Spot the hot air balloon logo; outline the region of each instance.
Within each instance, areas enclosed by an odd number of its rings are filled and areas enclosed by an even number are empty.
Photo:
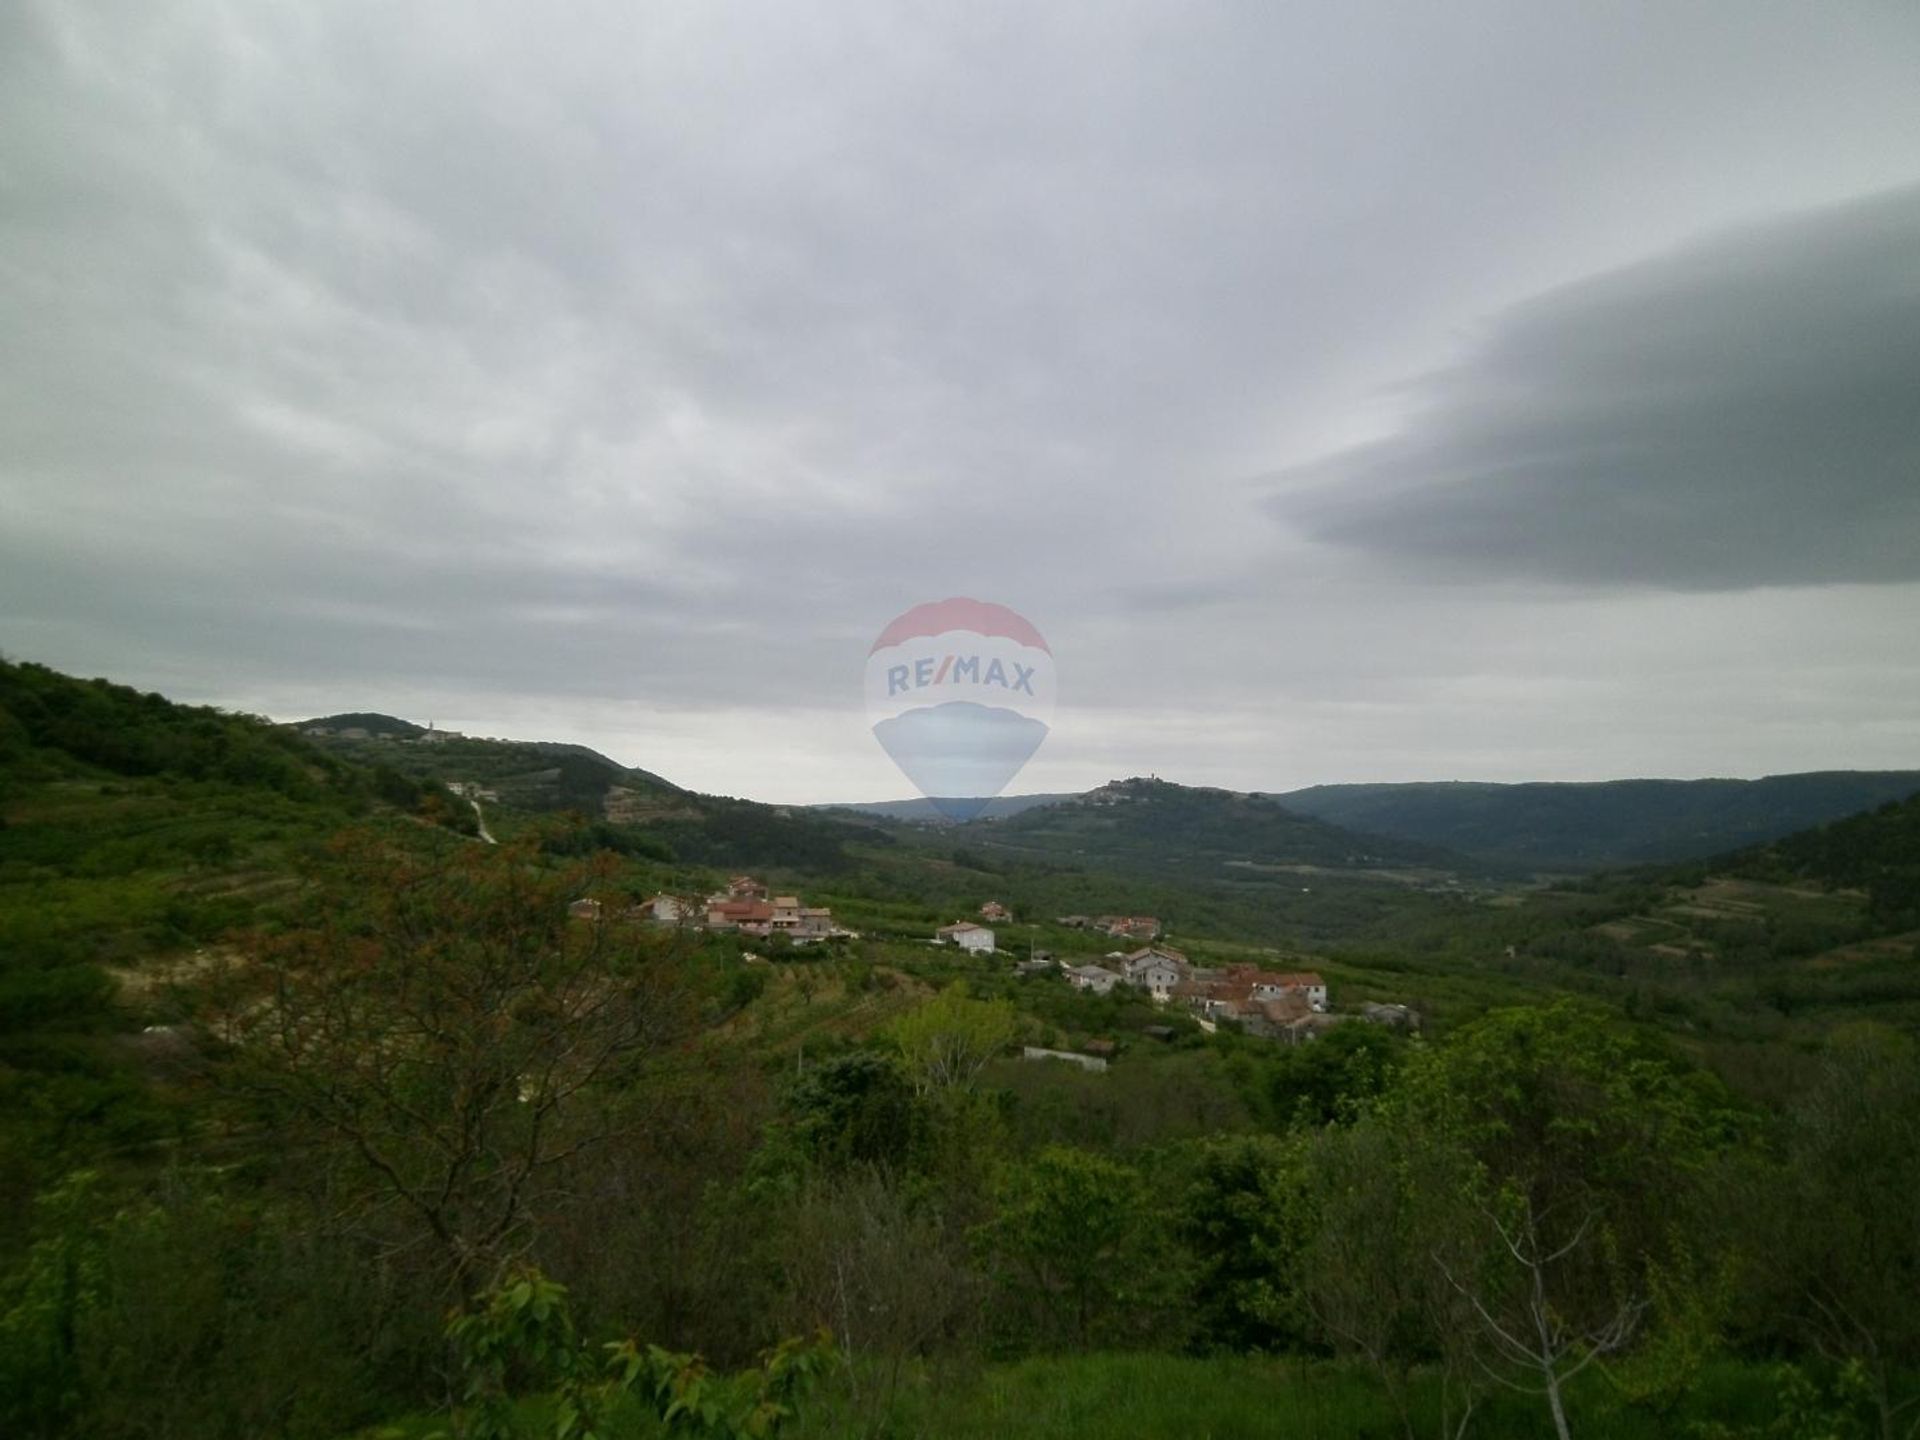
[[[1014,777],[1048,736],[1055,696],[1054,660],[1043,637],[1029,621],[1005,606],[964,597],[918,605],[890,621],[873,644],[865,668],[866,707],[875,737],[907,777],[948,819],[970,820]]]

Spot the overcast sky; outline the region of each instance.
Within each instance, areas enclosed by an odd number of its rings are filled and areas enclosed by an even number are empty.
[[[1055,732],[1011,791],[1080,788],[1133,772],[1252,790],[1351,780],[1731,775],[1920,765],[1920,9],[1887,3],[1001,4],[173,4],[0,5],[0,651],[278,718],[371,708],[474,733],[582,741],[699,789],[791,802],[910,794],[869,733],[859,686],[868,644],[897,611],[954,594],[1010,604],[1047,635],[1060,670]]]

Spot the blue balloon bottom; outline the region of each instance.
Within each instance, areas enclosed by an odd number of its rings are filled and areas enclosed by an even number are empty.
[[[974,818],[1031,757],[1050,732],[1044,723],[1004,708],[952,700],[937,706],[917,708],[874,724],[873,733],[897,765],[945,817],[962,821]]]

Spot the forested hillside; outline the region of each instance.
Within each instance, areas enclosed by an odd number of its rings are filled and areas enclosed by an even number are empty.
[[[1585,869],[1682,860],[1715,855],[1833,820],[1920,792],[1920,771],[1876,772],[1833,771],[1768,777],[1760,780],[1625,780],[1583,783],[1494,784],[1465,782],[1323,785],[1275,797],[1294,810],[1358,829],[1455,849],[1470,855],[1546,869]]]
[[[312,737],[327,752],[367,765],[390,768],[410,778],[440,786],[455,783],[487,792],[483,803],[527,815],[578,815],[603,848],[698,865],[779,867],[832,871],[848,868],[848,842],[888,843],[853,817],[692,793],[642,769],[624,766],[582,745],[448,736],[426,743],[388,727],[355,737],[331,733]],[[347,715],[306,723],[300,728],[387,717]],[[340,724],[339,729],[368,727]]]
[[[1476,872],[1488,868],[1441,847],[1352,830],[1294,811],[1272,798],[1207,788],[1186,787],[1156,779],[1124,779],[1052,805],[1027,809],[986,826],[968,827],[966,839],[983,847],[1041,855],[1086,857],[1090,863],[1217,874],[1223,866],[1294,867],[1352,871],[1420,869],[1445,872]]]
[[[1886,931],[1920,929],[1920,794],[1849,818],[1794,834],[1735,858],[1732,868],[1739,873],[1765,879],[1786,879],[1865,891],[1874,924]]]
[[[1913,982],[1914,801],[1721,859],[1543,887],[1449,871],[1431,849],[1374,843],[1254,798],[1132,781],[1089,803],[957,831],[791,813],[608,777],[603,757],[501,742],[372,738],[318,750],[295,732],[25,665],[1,671],[0,946],[0,1433],[25,1437],[557,1435],[1540,1435],[1557,1407],[1574,1435],[1902,1435],[1920,1401],[1920,1234],[1920,991]],[[1026,958],[1113,964],[1114,938],[1059,920],[1062,911],[1156,913],[1193,966],[1319,974],[1331,1006],[1297,1044],[1123,987],[1101,996]],[[807,946],[630,917],[635,900],[709,892],[763,857],[762,875],[855,931]],[[1013,910],[994,955],[929,944],[934,928],[996,899]],[[642,796],[639,813],[606,810],[608,788]],[[472,790],[496,839],[475,837]]]

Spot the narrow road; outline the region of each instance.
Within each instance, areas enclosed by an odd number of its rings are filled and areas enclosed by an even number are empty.
[[[469,803],[472,807],[476,818],[478,838],[489,844],[498,844],[495,838],[488,829],[480,805],[477,799],[470,799]]]

